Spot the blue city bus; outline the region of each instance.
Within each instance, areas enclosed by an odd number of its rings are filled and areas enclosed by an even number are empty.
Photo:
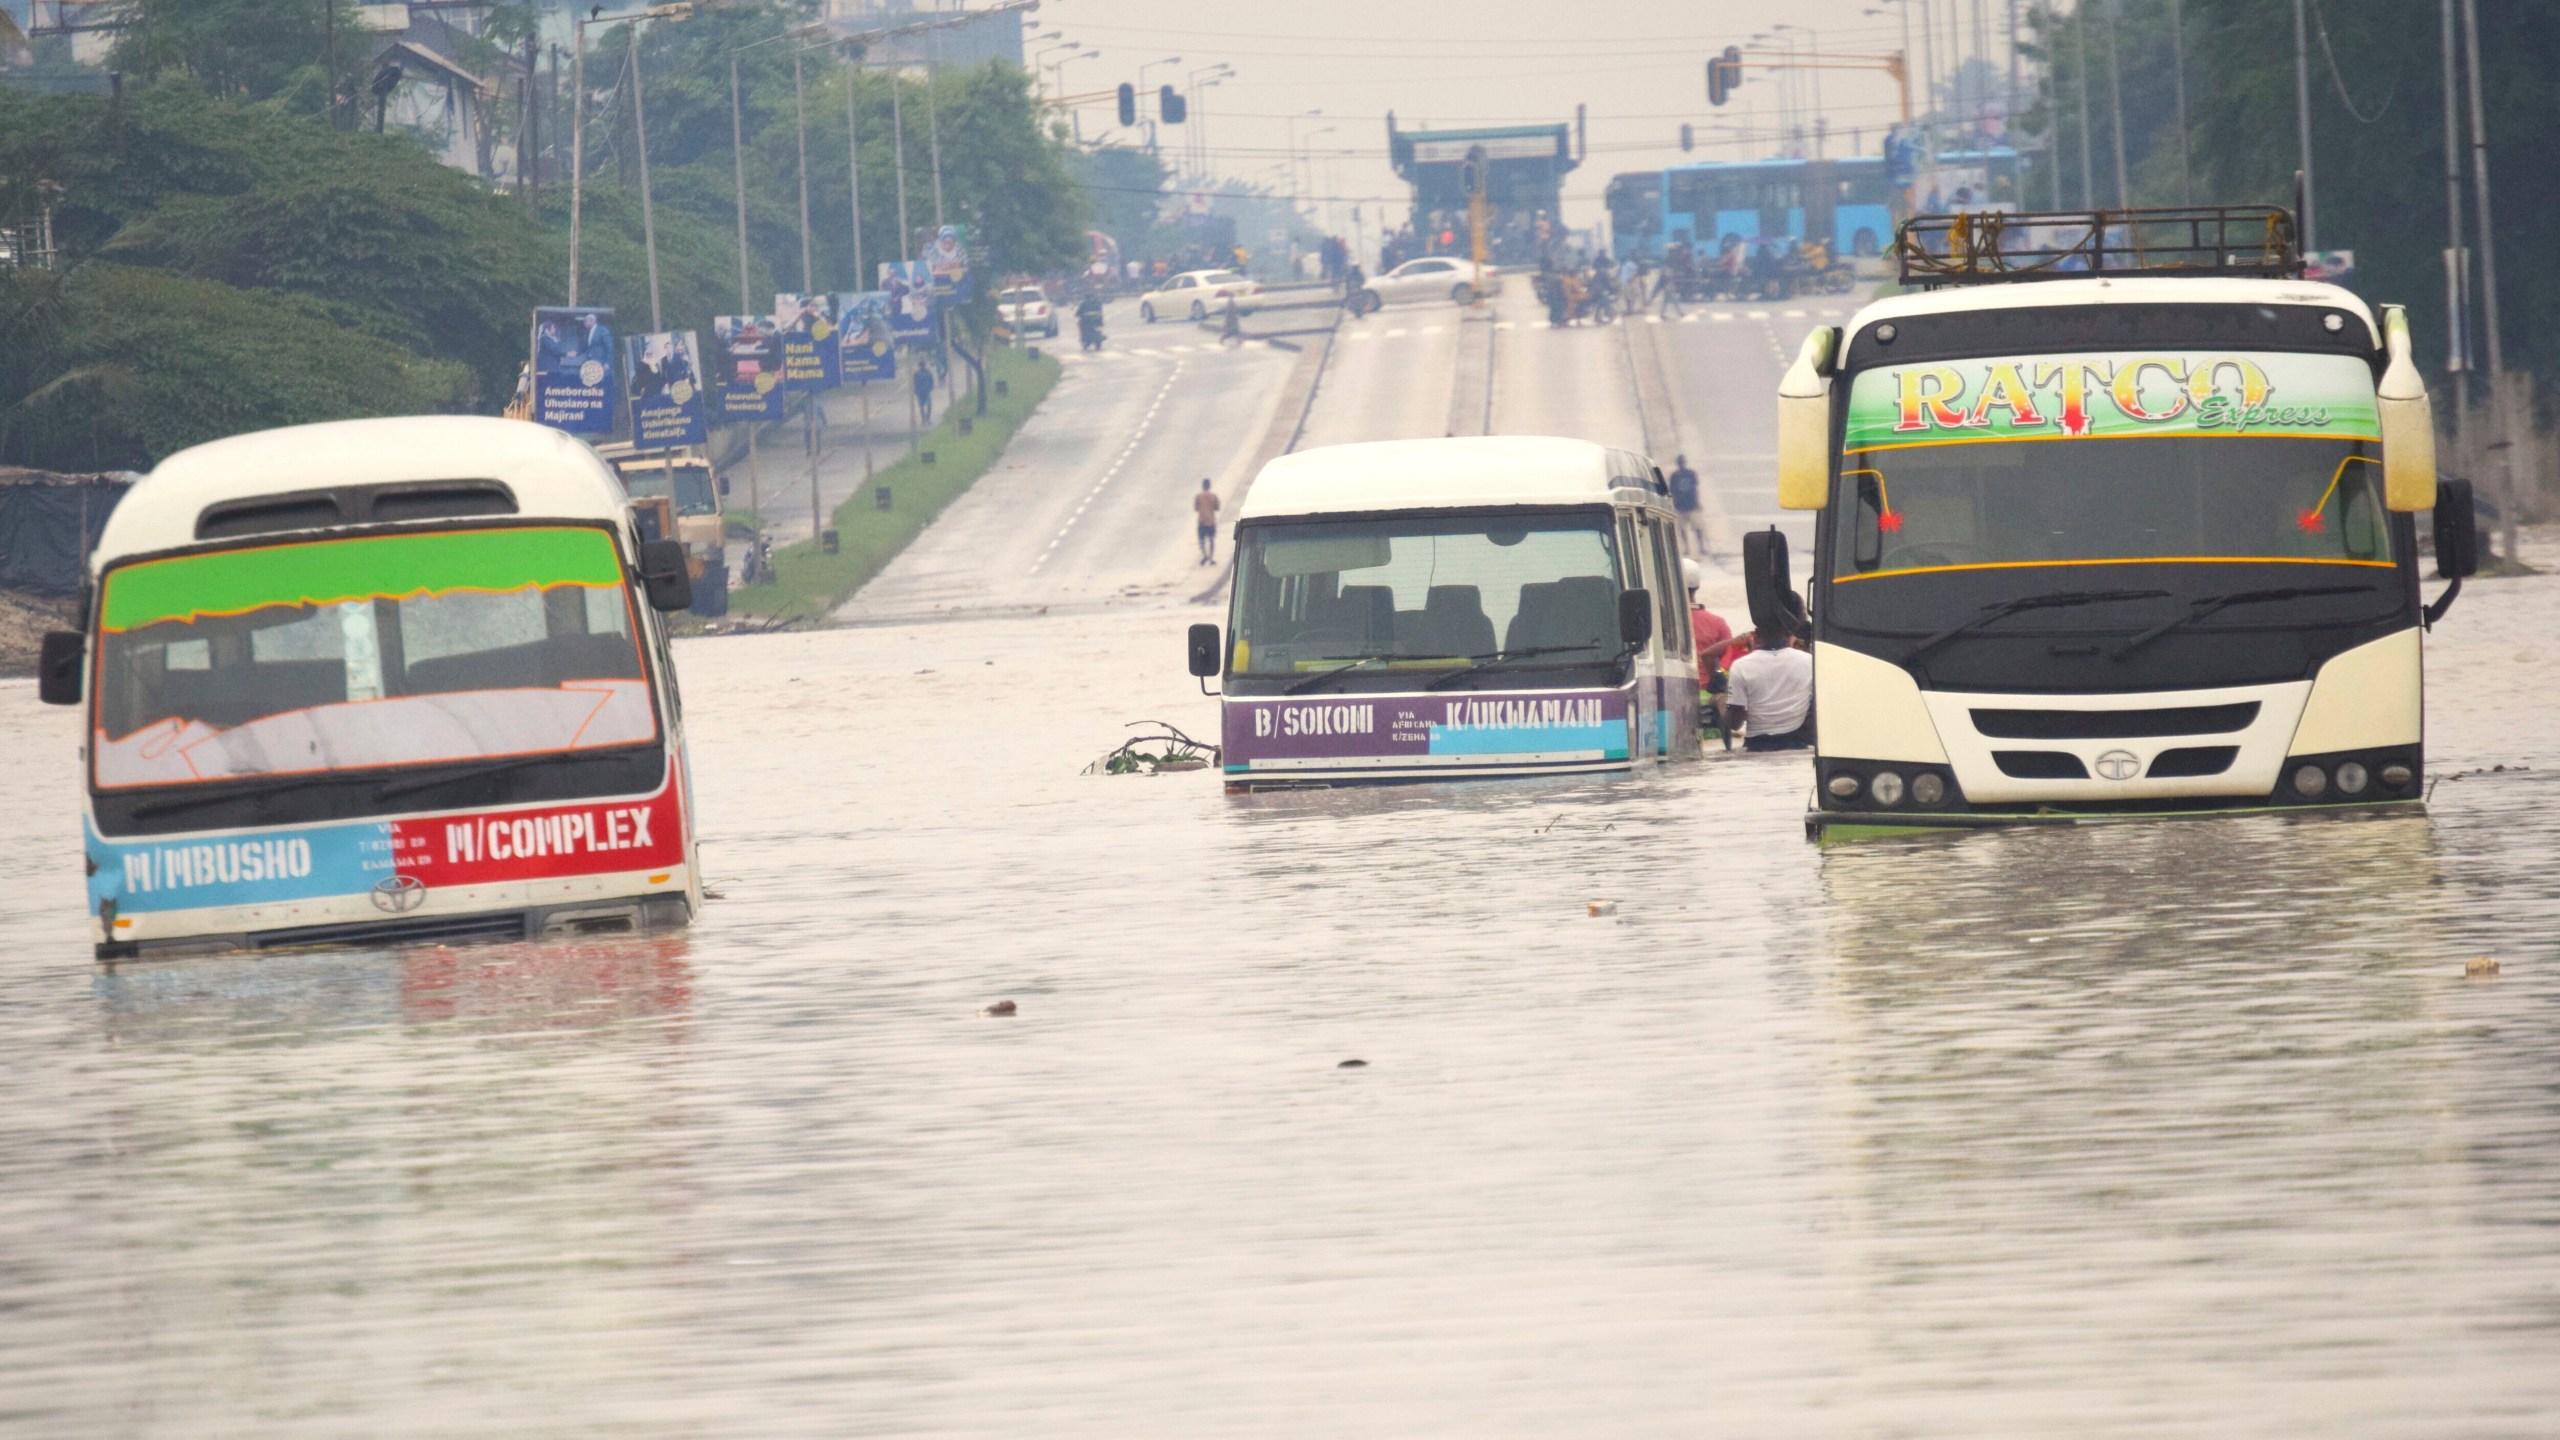
[[[1728,238],[1748,246],[1771,240],[1803,241],[1809,236],[1827,236],[1835,256],[1877,255],[1891,242],[1895,194],[1881,156],[1857,156],[1826,160],[1787,159],[1741,162],[1705,162],[1669,167],[1662,177],[1660,230],[1663,243],[1686,239],[1703,255],[1714,255]],[[2012,149],[1940,153],[1935,167],[1914,178],[1914,200],[1934,192],[1942,208],[2016,209],[2018,158]]]

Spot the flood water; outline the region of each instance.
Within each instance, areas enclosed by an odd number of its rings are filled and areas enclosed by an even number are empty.
[[[1309,1436],[2551,1436],[2560,1416],[2560,579],[2475,583],[2430,644],[2432,814],[2398,821],[2219,820],[1814,850],[1801,840],[1801,758],[1720,759],[1664,777],[1226,798],[1211,775],[1102,779],[1076,773],[1142,717],[1210,733],[1214,713],[1181,673],[1182,611],[831,631],[680,646],[713,902],[690,934],[643,942],[341,953],[96,969],[80,926],[72,722],[0,687],[0,728],[18,770],[0,814],[20,842],[0,857],[0,1432],[38,1436]]]

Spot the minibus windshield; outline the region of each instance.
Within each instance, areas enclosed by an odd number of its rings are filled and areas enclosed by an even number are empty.
[[[1363,661],[1360,672],[1451,669],[1507,653],[1519,653],[1521,670],[1615,662],[1621,652],[1616,615],[1621,569],[1607,511],[1387,516],[1334,521],[1247,524],[1241,534],[1231,662],[1235,677],[1303,678]]]
[[[651,743],[658,723],[619,552],[607,530],[574,526],[524,526],[267,544],[123,564],[107,571],[99,601],[100,651],[92,752],[95,783],[102,790],[476,760]]]
[[[2179,567],[2164,584],[2205,593],[2229,589],[2231,564],[2282,567],[2273,583],[2370,584],[2377,595],[2394,595],[2392,523],[2384,504],[2373,385],[2369,368],[2349,355],[2175,353],[1986,358],[1867,370],[1854,377],[1831,527],[1832,606],[1877,621],[1928,599],[1908,578],[1957,572],[2018,571],[2022,587],[2099,586],[2128,563]]]

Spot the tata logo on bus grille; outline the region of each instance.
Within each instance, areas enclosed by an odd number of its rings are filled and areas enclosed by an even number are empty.
[[[308,841],[299,837],[146,847],[130,850],[121,855],[127,893],[137,894],[215,884],[229,885],[308,877],[312,872],[312,851]]]
[[[477,817],[446,822],[447,862],[459,864],[644,849],[653,846],[650,809],[642,805],[522,817]]]

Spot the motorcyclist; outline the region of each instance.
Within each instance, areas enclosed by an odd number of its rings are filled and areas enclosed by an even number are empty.
[[[1098,296],[1088,291],[1079,302],[1076,309],[1081,345],[1085,350],[1099,349],[1103,340],[1103,304]]]

